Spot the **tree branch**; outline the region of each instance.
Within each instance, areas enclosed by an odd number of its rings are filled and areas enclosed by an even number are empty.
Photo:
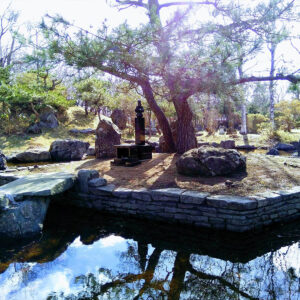
[[[275,76],[271,76],[259,77],[253,76],[239,79],[230,83],[231,84],[235,85],[236,84],[240,84],[250,82],[269,81],[282,80],[286,80],[291,82],[295,84],[299,82],[300,82],[300,77],[293,75],[288,75],[278,74]]]
[[[184,2],[178,1],[180,2],[176,2],[164,3],[166,4],[159,5],[159,9],[172,6],[182,5],[186,5],[190,6],[195,5],[212,5],[216,7],[217,5],[217,4],[214,0],[213,2],[209,1],[205,1],[189,2]]]
[[[142,7],[147,9],[147,4],[143,3],[142,0],[135,1],[129,0],[117,0],[115,1],[121,5],[136,6]]]

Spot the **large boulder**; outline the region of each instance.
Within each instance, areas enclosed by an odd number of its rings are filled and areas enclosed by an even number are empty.
[[[51,157],[50,152],[46,149],[29,149],[25,151],[14,155],[14,156],[9,159],[12,161],[18,163],[40,162],[47,161],[51,161]]]
[[[124,130],[126,128],[127,118],[125,113],[124,110],[118,109],[114,109],[111,115],[112,122],[117,125],[119,129]]]
[[[57,128],[59,125],[58,121],[54,113],[52,112],[46,112],[40,115],[40,121],[32,124],[26,129],[26,133],[31,134],[38,134],[42,133],[42,129],[45,128],[54,129],[52,128]]]
[[[95,151],[96,158],[108,158],[115,157],[116,155],[116,151],[114,147],[114,145],[119,145],[121,141],[121,136],[120,132],[118,128],[109,118],[103,117],[100,121],[96,130],[96,134]]]
[[[242,155],[237,151],[233,149],[228,149],[216,148],[207,146],[203,146],[199,148],[192,149],[186,152],[180,157],[176,163],[177,171],[181,174],[192,176],[210,176],[225,175],[230,174],[236,171],[242,171],[246,169],[246,157]]]
[[[6,159],[5,155],[1,152],[1,149],[0,151],[0,170],[5,170],[7,167]]]
[[[81,160],[88,149],[90,145],[89,143],[80,141],[81,140],[56,140],[51,144],[50,149],[51,159],[54,161],[64,161]]]
[[[49,129],[57,128],[59,125],[58,121],[54,113],[52,112],[46,112],[40,115],[40,122],[39,122],[41,127],[46,128],[51,128]]]

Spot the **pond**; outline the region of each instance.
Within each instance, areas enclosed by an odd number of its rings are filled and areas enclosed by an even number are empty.
[[[300,299],[300,221],[265,229],[261,232],[244,234],[227,234],[194,228],[139,221],[134,219],[101,214],[81,209],[73,209],[51,206],[47,218],[43,234],[34,240],[25,242],[17,247],[13,245],[0,246],[0,299],[18,300],[95,299],[142,299],[146,300],[157,299],[247,299]]]

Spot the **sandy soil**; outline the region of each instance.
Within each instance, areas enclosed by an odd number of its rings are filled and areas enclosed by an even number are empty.
[[[152,189],[170,187],[176,187],[193,190],[204,191],[215,193],[243,195],[272,190],[287,189],[296,185],[300,185],[300,158],[277,157],[273,157],[260,154],[247,154],[247,172],[233,174],[232,176],[222,177],[190,177],[181,175],[177,173],[175,163],[179,156],[172,154],[153,154],[153,159],[146,161],[139,165],[134,167],[110,166],[110,160],[89,160],[81,163],[74,169],[96,169],[109,182],[121,187],[136,188],[144,187]],[[229,179],[233,182],[233,186],[229,188],[225,185],[225,181]]]

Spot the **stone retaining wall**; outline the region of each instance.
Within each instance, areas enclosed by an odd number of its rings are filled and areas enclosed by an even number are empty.
[[[71,204],[76,206],[90,208],[116,214],[122,214],[172,223],[190,224],[195,226],[225,230],[236,232],[243,232],[269,225],[273,223],[290,221],[300,217],[300,186],[284,191],[268,192],[253,196],[245,197],[225,195],[212,195],[204,193],[175,188],[170,188],[154,190],[150,190],[144,189],[134,190],[123,188],[117,188],[113,185],[107,185],[105,186],[88,188],[88,193],[83,193],[79,191],[73,191],[68,199],[64,199],[64,204],[66,200]]]
[[[67,204],[79,207],[85,207],[116,214],[132,215],[140,218],[144,218],[172,223],[190,224],[195,226],[225,230],[236,232],[243,232],[280,222],[287,222],[295,219],[300,218],[300,185],[287,190],[281,191],[267,192],[247,197],[224,195],[212,195],[208,193],[204,193],[175,188],[170,188],[153,190],[143,189],[134,190],[123,188],[116,188],[113,184],[98,186],[94,179],[100,176],[96,170],[82,170],[81,176],[78,176],[78,181],[74,189],[55,200]],[[13,174],[0,174],[0,186],[17,179],[21,176],[11,175]],[[98,183],[105,184],[105,180],[99,178]]]

